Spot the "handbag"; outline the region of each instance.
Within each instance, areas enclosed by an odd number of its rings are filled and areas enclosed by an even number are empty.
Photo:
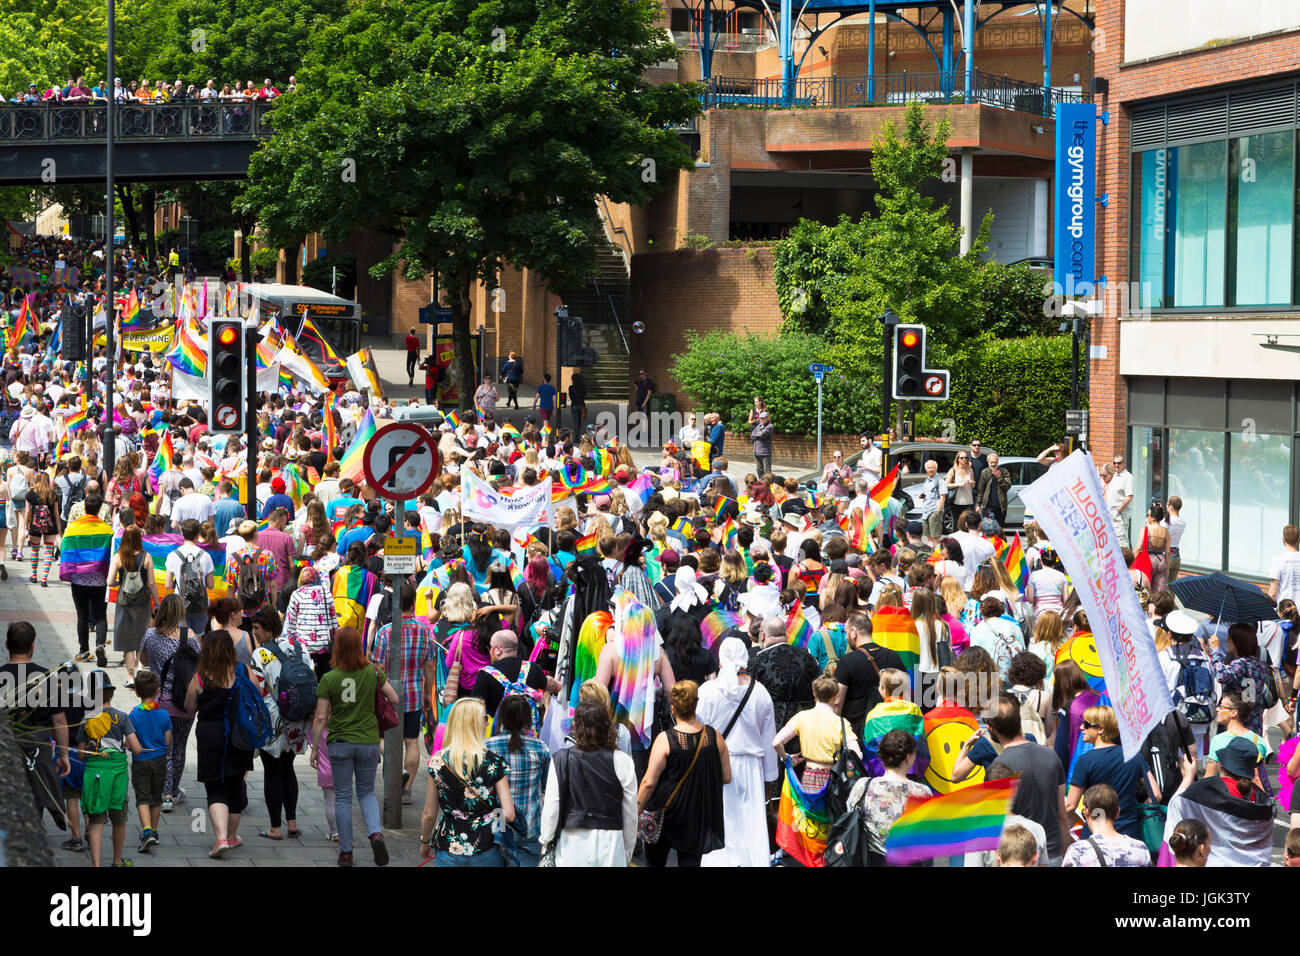
[[[382,685],[376,680],[374,708],[381,734],[391,729],[398,727],[400,723],[395,709],[382,692]]]
[[[692,772],[702,750],[705,734],[703,728],[700,733],[700,738],[691,761],[686,770],[670,794],[663,807],[654,811],[641,811],[638,820],[638,835],[646,844],[655,844],[660,839],[665,812],[671,805],[675,797]],[[740,715],[738,710],[736,716]]]
[[[457,699],[459,692],[460,677],[462,669],[461,655],[465,638],[463,634],[465,629],[462,629],[461,639],[456,646],[456,653],[440,695],[441,703],[445,706],[452,704]]]
[[[950,628],[946,622],[941,622],[943,625],[943,639],[936,642],[936,666],[940,669],[953,666],[953,654],[951,642]]]

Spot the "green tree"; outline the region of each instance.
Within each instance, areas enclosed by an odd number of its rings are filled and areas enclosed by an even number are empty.
[[[779,305],[785,318],[784,331],[828,335],[835,332],[836,316],[833,307],[842,294],[845,278],[860,267],[865,237],[871,225],[866,221],[856,222],[842,214],[836,226],[828,226],[810,219],[801,219],[784,238],[774,245],[774,275]]]
[[[397,269],[412,280],[436,272],[451,309],[455,348],[468,353],[470,291],[476,279],[493,283],[504,262],[535,270],[556,289],[580,283],[595,270],[595,247],[604,240],[594,201],[601,194],[616,202],[645,203],[691,160],[672,127],[697,111],[696,88],[680,84],[648,85],[646,69],[675,55],[654,23],[660,11],[652,0],[422,0],[398,5],[381,0],[357,0],[346,15],[312,35],[297,94],[279,105],[273,118],[275,135],[253,158],[243,204],[254,211],[273,242],[281,246],[306,232],[320,229],[331,242],[367,225],[393,239],[393,253],[371,271],[378,277]],[[473,394],[472,368],[464,362],[460,393]]]

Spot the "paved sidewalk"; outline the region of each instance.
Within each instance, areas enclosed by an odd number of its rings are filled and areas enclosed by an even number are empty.
[[[228,852],[223,860],[211,860],[206,856],[214,841],[206,815],[203,785],[196,780],[197,751],[191,734],[183,782],[188,797],[171,813],[162,815],[159,829],[160,843],[147,854],[137,852],[141,826],[134,808],[129,811],[125,854],[138,867],[167,866],[336,866],[338,845],[330,841],[320,787],[304,753],[295,763],[300,789],[297,819],[302,832],[301,838],[274,841],[258,838],[258,832],[270,826],[263,795],[263,774],[259,760],[248,777],[249,807],[238,828],[244,845]],[[47,588],[30,584],[12,561],[8,563],[11,578],[0,586],[0,626],[16,620],[30,620],[37,628],[36,662],[49,668],[76,655],[76,619],[69,586],[56,581],[57,565]],[[393,866],[412,866],[419,863],[419,818],[429,777],[421,772],[413,784],[413,804],[402,808],[403,829],[384,831]],[[139,702],[132,691],[123,688],[127,678],[121,653],[112,651],[112,608],[110,604],[108,672],[117,686],[113,705],[128,712]],[[68,835],[52,824],[46,814],[45,827],[58,866],[90,866],[89,853],[72,853],[60,847]],[[355,866],[374,866],[359,810],[354,803]],[[105,833],[105,863],[112,861],[108,826]],[[84,674],[93,668],[93,663],[79,665]]]

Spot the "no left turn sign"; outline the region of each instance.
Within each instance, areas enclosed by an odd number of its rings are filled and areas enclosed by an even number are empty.
[[[368,483],[378,495],[393,501],[407,500],[422,494],[432,483],[439,471],[439,457],[436,443],[430,433],[418,425],[406,423],[393,423],[377,431],[366,447],[363,457],[363,470]]]

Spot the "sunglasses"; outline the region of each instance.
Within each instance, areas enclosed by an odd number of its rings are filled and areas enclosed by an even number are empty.
[[[1083,720],[1082,725],[1082,729],[1099,729],[1101,725],[1084,721]]]

